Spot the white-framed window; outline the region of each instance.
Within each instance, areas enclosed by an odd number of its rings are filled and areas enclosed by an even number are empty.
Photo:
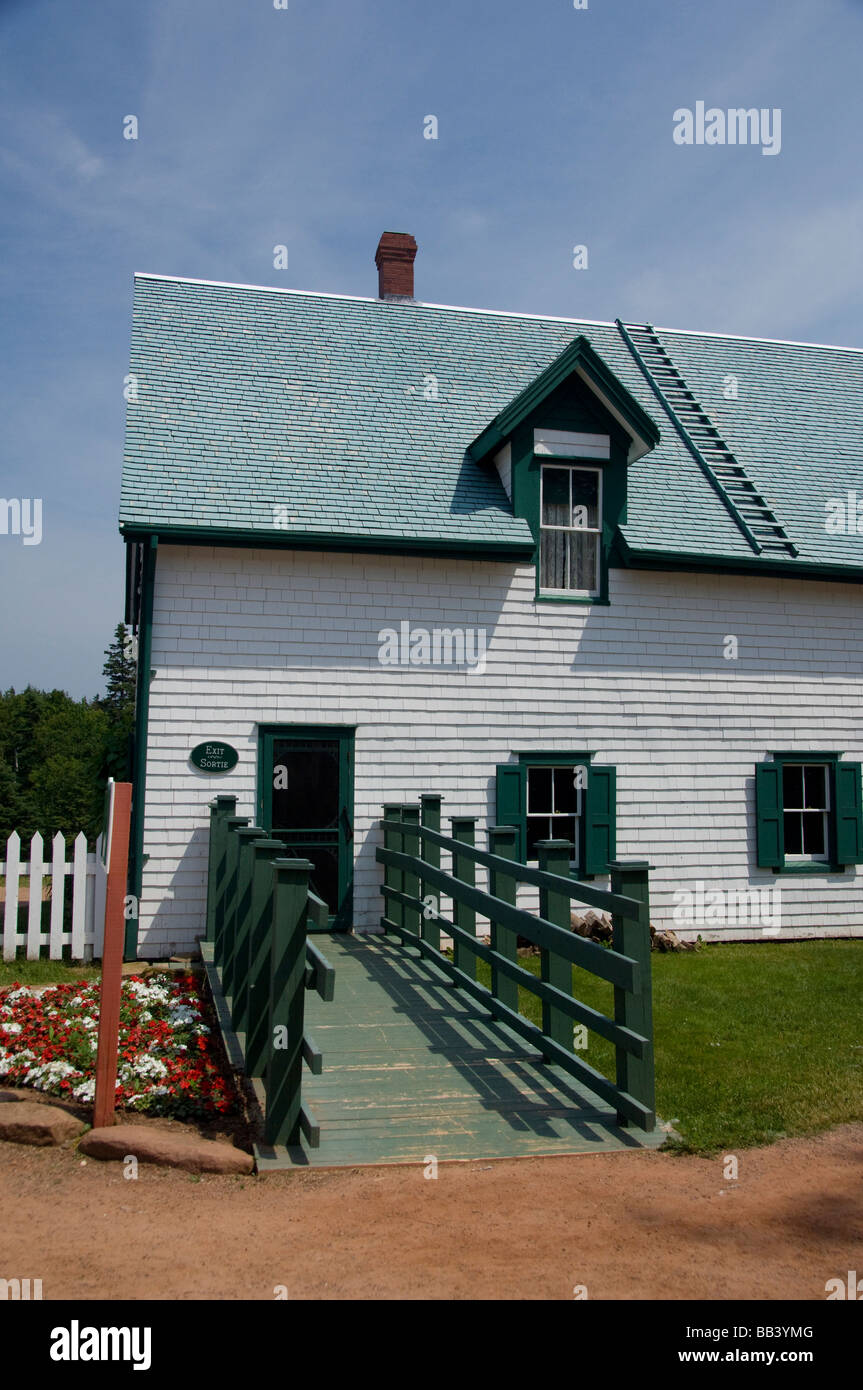
[[[830,779],[828,765],[785,762],[782,769],[783,836],[786,862],[813,862],[829,860]]]
[[[540,560],[540,591],[544,593],[591,597],[600,592],[602,492],[601,469],[543,464],[541,470]]]
[[[582,791],[584,767],[570,765],[562,766],[528,765],[526,771],[526,857],[529,862],[538,860],[537,842],[550,839],[566,839],[574,845],[572,864],[578,865],[579,819],[582,813]]]

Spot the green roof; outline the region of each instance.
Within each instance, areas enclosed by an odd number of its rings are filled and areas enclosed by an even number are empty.
[[[628,469],[627,554],[637,563],[671,556],[772,569],[777,561],[754,551],[669,422],[616,325],[138,275],[136,279],[130,372],[137,378],[138,399],[128,404],[120,519],[124,532],[201,537],[216,535],[284,544],[325,542],[387,549],[438,548],[467,553],[527,554],[533,545],[526,521],[515,517],[495,470],[477,463],[466,451],[582,335],[639,417],[659,426],[661,441]],[[863,572],[863,537],[826,533],[825,502],[858,487],[863,499],[863,355],[860,351],[658,329],[675,364],[800,552],[780,568],[800,572],[815,564]],[[722,388],[729,373],[738,378],[738,400],[726,401]]]

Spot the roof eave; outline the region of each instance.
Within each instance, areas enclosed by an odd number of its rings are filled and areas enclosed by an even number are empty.
[[[157,536],[166,544],[220,546],[226,548],[296,549],[389,554],[446,555],[510,562],[533,557],[536,545],[532,537],[507,539],[498,537],[489,539],[470,538],[381,536],[355,533],[271,531],[246,529],[142,523],[126,520],[118,524],[123,541],[139,541],[148,536]]]
[[[863,567],[854,567],[796,559],[783,560],[767,559],[754,556],[708,553],[696,554],[692,552],[641,548],[630,545],[619,529],[615,535],[619,555],[624,567],[635,569],[657,569],[722,570],[731,573],[743,573],[844,583],[863,583]]]

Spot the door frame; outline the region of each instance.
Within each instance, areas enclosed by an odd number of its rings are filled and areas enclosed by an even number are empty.
[[[353,837],[354,809],[354,755],[356,726],[295,723],[257,724],[257,771],[256,804],[259,824],[269,833],[271,829],[273,789],[267,767],[272,761],[271,750],[275,739],[338,741],[339,748],[338,884],[338,910],[330,916],[326,930],[347,931],[352,927],[354,860]],[[348,827],[343,824],[343,813],[347,813]]]

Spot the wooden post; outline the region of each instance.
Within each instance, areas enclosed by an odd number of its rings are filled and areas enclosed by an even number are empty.
[[[238,1015],[244,999],[248,973],[248,941],[250,920],[254,857],[252,846],[255,840],[265,838],[265,832],[258,826],[252,825],[237,829],[238,853],[235,893],[233,937],[231,953],[225,956],[223,990],[226,996],[230,996],[233,1031],[238,1031]]]
[[[124,914],[127,886],[132,787],[130,783],[114,783],[110,811],[110,846],[106,900],[93,1118],[93,1128],[99,1128],[113,1124],[115,1106],[123,956],[126,918]]]
[[[652,981],[649,926],[649,863],[645,861],[614,861],[609,864],[612,892],[636,899],[643,905],[638,921],[612,914],[613,932],[613,949],[636,960],[638,964],[638,988],[633,993],[614,986],[614,1009],[616,1022],[640,1034],[649,1040],[642,1058],[637,1058],[623,1048],[616,1048],[616,1079],[618,1088],[630,1094],[649,1109],[651,1122],[650,1129],[655,1123],[655,1092],[652,999]],[[622,1127],[633,1123],[618,1112],[617,1121]]]
[[[469,846],[475,846],[476,817],[451,817],[451,838]],[[452,850],[452,869],[453,877],[471,886],[476,884],[476,865],[474,860],[462,856]],[[466,944],[454,938],[454,964],[472,978],[476,978],[476,955]],[[475,937],[476,933],[476,911],[453,899],[453,923]]]
[[[425,906],[422,913],[420,930],[423,938],[436,950],[440,950],[440,890],[436,887],[428,891],[421,878],[419,890],[420,898],[424,900],[430,895],[434,898],[436,906]],[[441,805],[442,797],[438,794],[422,794],[420,798],[421,806],[421,825],[439,833],[441,825]],[[420,857],[432,867],[440,868],[440,846],[429,842],[421,842]]]
[[[397,851],[402,849],[400,824],[402,809],[401,804],[388,803],[383,806],[383,836],[385,848]],[[391,898],[384,897],[384,917],[399,925],[403,923],[403,914],[402,905]],[[384,882],[387,887],[403,890],[403,874],[401,870],[385,866]]]
[[[275,882],[272,867],[274,859],[284,856],[285,846],[280,840],[260,839],[253,842],[254,856],[251,921],[249,935],[249,966],[248,983],[239,1018],[240,1027],[246,1032],[245,1071],[248,1076],[263,1076],[269,1049],[268,1034],[272,937]]]
[[[226,820],[225,881],[225,887],[221,911],[216,918],[214,941],[214,963],[222,974],[222,988],[225,995],[229,994],[224,977],[225,961],[233,955],[233,950],[236,916],[236,893],[239,850],[238,829],[248,826],[248,817],[229,815]]]
[[[223,912],[225,887],[225,861],[228,831],[227,820],[236,813],[236,796],[221,794],[208,804],[211,812],[208,848],[207,896],[206,919],[206,941],[213,942],[216,936],[216,919]]]
[[[517,830],[514,826],[489,827],[488,833],[490,853],[515,862]],[[518,962],[517,948],[518,934],[491,921],[490,933],[492,949],[514,963]],[[516,981],[500,973],[493,963],[491,988],[494,996],[511,1009],[518,1011],[518,985]],[[516,905],[517,879],[500,871],[491,870],[489,878],[489,890],[492,896],[512,905]]]
[[[270,979],[265,1084],[266,1099],[265,1138],[270,1145],[299,1143],[303,1053],[306,956],[306,911],[309,875],[313,867],[308,860],[283,858],[272,861],[271,867],[274,877],[273,922],[271,940]]]
[[[564,840],[548,840],[537,843],[540,870],[570,879],[570,863],[573,851],[572,843]],[[541,948],[541,979],[572,997],[572,963],[547,948]],[[573,1026],[571,1018],[559,1009],[543,1000],[542,1007],[542,1031],[548,1038],[573,1051]],[[544,888],[540,889],[540,916],[565,930],[570,931],[570,897],[565,893]]]
[[[402,835],[402,848],[404,853],[414,856],[420,856],[420,839],[415,829],[420,824],[420,809],[418,805],[405,804],[402,808],[402,820],[406,827]],[[419,937],[421,932],[421,911],[419,907],[409,907],[405,905],[403,913],[403,924],[406,930]],[[416,872],[405,870],[403,874],[403,893],[418,900],[420,896],[420,878]]]

